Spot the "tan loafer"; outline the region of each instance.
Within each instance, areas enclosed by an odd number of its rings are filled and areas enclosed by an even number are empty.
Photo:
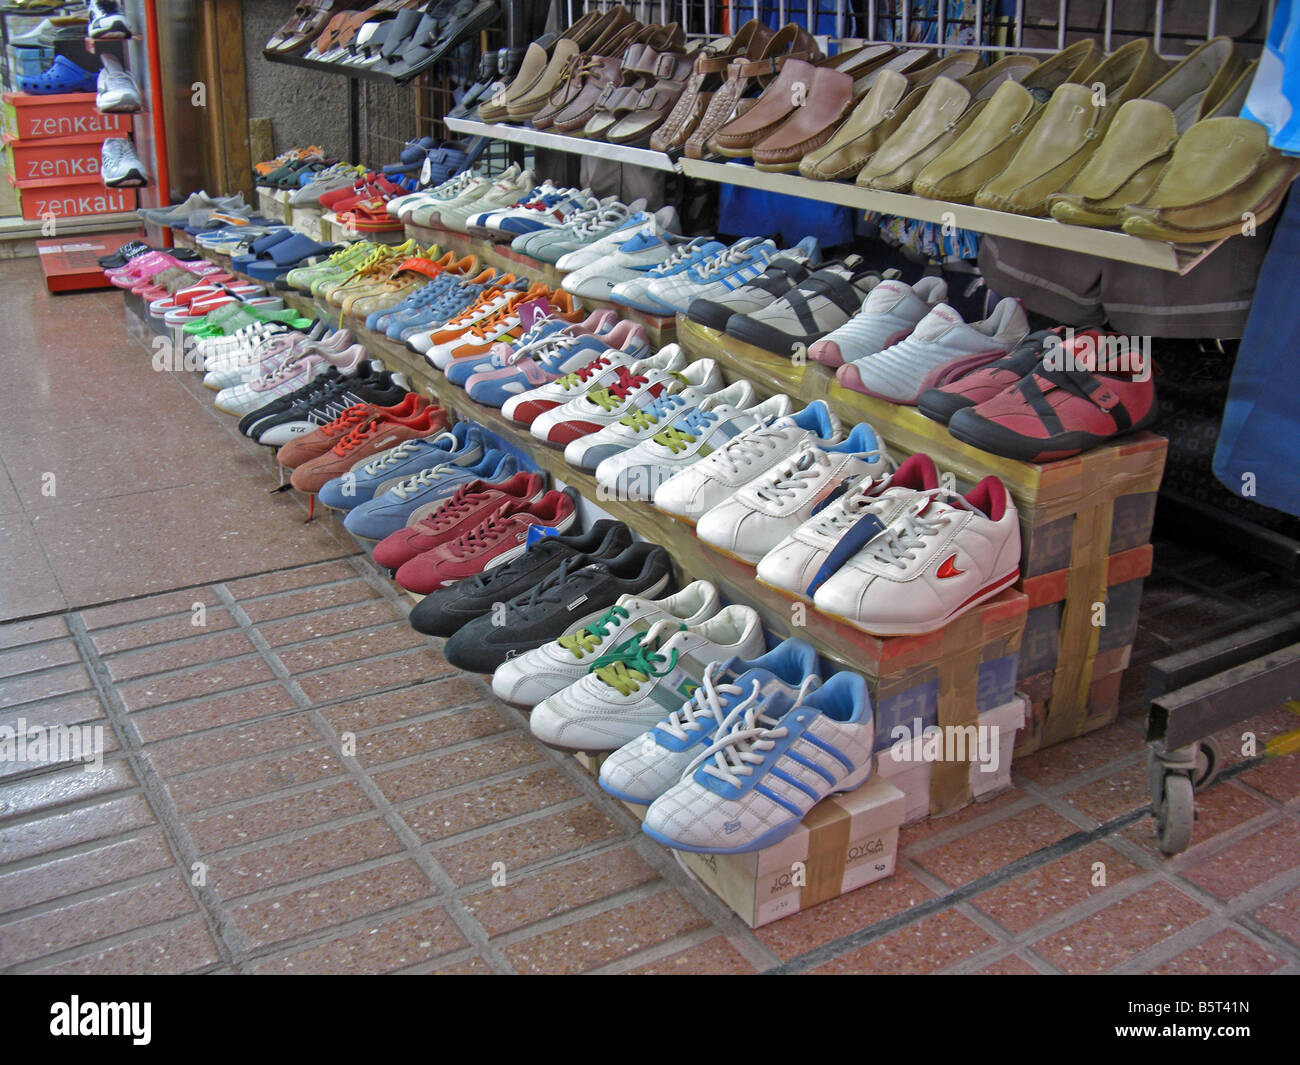
[[[856,185],[885,191],[907,192],[921,169],[953,143],[969,127],[1002,83],[1020,81],[1037,67],[1037,60],[1028,56],[1008,56],[959,80],[940,76],[926,89],[921,101],[873,155],[857,176]]]
[[[1063,190],[1048,197],[1049,212],[1060,222],[1118,229],[1125,205],[1141,203],[1153,188],[1180,135],[1199,120],[1209,117],[1220,100],[1211,89],[1227,80],[1238,78],[1245,62],[1230,38],[1220,37],[1202,44],[1138,99],[1128,101],[1119,108],[1099,148],[1085,166]]]
[[[1047,196],[1062,189],[1082,169],[1099,146],[1119,107],[1142,94],[1166,69],[1166,63],[1155,54],[1147,39],[1139,39],[1122,46],[1088,75],[1090,86],[1068,82],[1059,86],[1003,173],[990,180],[973,198],[977,206],[1031,216],[1044,216],[1047,212]]]

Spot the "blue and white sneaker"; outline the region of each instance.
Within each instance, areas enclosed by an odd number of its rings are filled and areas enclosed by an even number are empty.
[[[439,507],[458,487],[477,479],[493,482],[504,480],[519,471],[515,456],[492,448],[474,465],[459,465],[453,461],[425,469],[391,487],[348,512],[344,520],[345,528],[359,538],[378,541],[410,524],[417,522]]]
[[[620,245],[614,253],[604,255],[597,261],[567,274],[561,284],[562,289],[582,298],[604,300],[609,299],[613,288],[620,282],[631,280],[666,261],[688,239],[675,234],[659,232],[656,227],[646,226]]]
[[[504,354],[490,350],[479,354],[456,359],[446,366],[444,373],[449,382],[463,388],[469,378],[477,373],[484,373],[501,368],[512,363],[516,353],[539,343],[546,338],[564,330],[568,324],[562,319],[556,318],[537,304],[527,309],[532,318],[526,330],[517,340],[497,342],[509,347],[509,353]]]
[[[623,801],[649,805],[677,783],[688,765],[712,743],[723,721],[734,712],[738,714],[759,703],[767,716],[778,717],[820,685],[817,654],[813,647],[800,639],[787,639],[769,652],[751,661],[737,657],[709,664],[698,689],[684,703],[655,726],[610,755],[601,766],[598,782],[605,791]]]
[[[682,374],[695,378],[695,383],[680,380],[672,382],[665,391],[647,406],[631,412],[618,421],[599,430],[570,442],[565,448],[564,459],[576,468],[594,470],[605,460],[629,450],[648,439],[691,411],[724,383],[713,359],[704,359],[691,363]]]
[[[512,249],[542,261],[552,263],[569,252],[593,243],[623,226],[633,216],[644,212],[646,201],[641,199],[625,205],[613,196],[597,202],[596,206],[572,216],[562,226],[521,235],[512,241]]]
[[[555,265],[562,271],[571,272],[602,260],[639,232],[646,229],[662,234],[680,234],[680,220],[674,206],[669,205],[653,213],[643,211],[629,216],[625,222],[589,243],[563,254],[556,260]]]
[[[680,851],[720,854],[753,852],[776,844],[796,831],[808,812],[826,796],[856,789],[870,777],[873,763],[874,721],[865,679],[855,672],[840,671],[785,710],[759,700],[738,705],[729,713],[711,744],[688,764],[681,778],[650,804],[642,827],[647,835],[666,846]]]
[[[726,245],[706,237],[698,237],[679,247],[662,263],[629,280],[614,285],[609,294],[609,298],[619,304],[654,314],[665,315],[674,313],[671,306],[651,296],[649,289],[652,282],[681,273],[728,249]]]
[[[712,258],[699,263],[681,273],[662,278],[648,286],[647,292],[652,299],[670,308],[672,313],[687,311],[695,298],[709,299],[745,286],[763,273],[768,263],[778,252],[774,241],[758,237],[744,238]]]
[[[318,501],[333,510],[351,510],[425,469],[450,462],[459,465],[469,466],[478,463],[484,455],[485,441],[479,428],[471,422],[458,422],[451,431],[429,438],[417,438],[403,442],[378,454],[346,474],[327,481],[318,493]]]
[[[509,213],[495,217],[488,226],[496,236],[507,238],[559,227],[576,214],[598,203],[590,194],[590,190],[580,190],[557,197],[541,206],[529,205],[521,211]]]

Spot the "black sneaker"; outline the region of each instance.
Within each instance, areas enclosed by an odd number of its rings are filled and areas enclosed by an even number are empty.
[[[376,370],[373,362],[365,362],[353,373],[336,377],[322,394],[304,397],[284,411],[272,415],[254,424],[247,434],[263,446],[278,447],[333,420],[350,407],[360,404],[388,407],[398,405],[409,391],[403,379],[399,379],[387,370]]]
[[[536,586],[461,627],[443,648],[444,657],[454,666],[467,671],[488,674],[510,658],[543,645],[599,617],[625,593],[656,599],[670,593],[673,583],[672,562],[667,550],[657,545],[637,541],[613,559],[593,561],[581,555],[566,559]]]
[[[632,544],[632,536],[625,523],[602,519],[584,533],[544,537],[531,546],[523,555],[505,565],[487,570],[481,574],[428,594],[409,614],[410,623],[419,632],[435,636],[450,637],[466,624],[490,612],[496,603],[503,603],[533,588],[566,559],[581,555],[591,561],[615,558]]]

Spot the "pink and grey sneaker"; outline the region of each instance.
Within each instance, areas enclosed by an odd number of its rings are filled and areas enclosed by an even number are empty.
[[[1055,337],[1059,340],[1063,329],[1032,332],[1019,345],[1006,355],[947,384],[926,390],[917,400],[918,411],[930,418],[946,425],[958,410],[982,403],[1015,384],[1039,366],[1045,349],[1053,343],[1049,338]]]
[[[1022,461],[1044,463],[1066,458],[1152,424],[1158,416],[1151,365],[1144,356],[1132,361],[1122,358],[1106,372],[1094,372],[1077,364],[1052,369],[1046,354],[1042,365],[1015,384],[980,404],[954,412],[948,424],[949,432],[957,439],[989,452]]]
[[[907,337],[885,349],[842,365],[836,372],[837,381],[846,388],[900,405],[915,405],[922,392],[948,383],[999,358],[1020,343],[1029,331],[1027,316],[1019,300],[1005,297],[998,303],[989,317],[979,322],[966,323],[955,309],[943,303],[936,305]]]

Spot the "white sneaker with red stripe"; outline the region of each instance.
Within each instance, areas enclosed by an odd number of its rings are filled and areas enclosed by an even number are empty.
[[[1018,512],[1000,479],[990,475],[978,483],[966,496],[921,493],[823,582],[813,595],[816,608],[875,636],[890,636],[928,633],[936,630],[1018,581],[1021,546]]]

